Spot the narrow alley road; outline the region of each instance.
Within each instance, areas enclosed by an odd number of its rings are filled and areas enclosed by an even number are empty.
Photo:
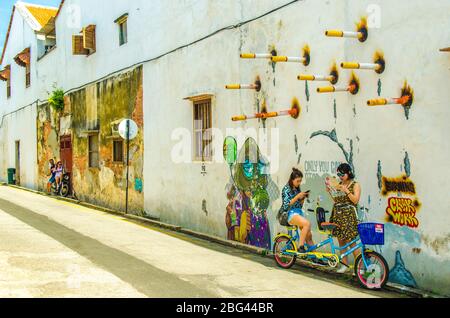
[[[166,298],[193,297],[262,297],[266,298],[293,297],[299,298],[322,297],[400,297],[396,293],[365,291],[344,280],[338,280],[314,270],[298,267],[288,271],[277,268],[271,259],[241,251],[181,234],[140,225],[123,218],[17,189],[0,186],[0,297],[162,297]]]

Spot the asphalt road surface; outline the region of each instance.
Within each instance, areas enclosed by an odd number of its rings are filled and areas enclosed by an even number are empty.
[[[399,294],[387,291],[371,291],[360,289],[354,280],[320,272],[316,270],[297,266],[290,270],[279,269],[271,259],[182,234],[138,224],[124,218],[18,189],[0,186],[0,298],[84,297],[95,298],[99,297],[142,298],[151,297],[174,298],[200,297],[287,298],[355,297],[360,298],[385,297],[405,297]]]

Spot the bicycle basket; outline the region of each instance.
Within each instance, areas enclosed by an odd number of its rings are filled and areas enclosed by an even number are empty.
[[[384,224],[376,223],[362,223],[358,225],[358,231],[360,235],[361,242],[365,245],[385,245]]]

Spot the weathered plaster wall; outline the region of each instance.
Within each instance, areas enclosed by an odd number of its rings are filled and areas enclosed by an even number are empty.
[[[36,120],[37,130],[37,147],[38,169],[38,189],[41,191],[46,191],[50,173],[48,164],[50,159],[54,159],[56,163],[60,158],[60,151],[59,138],[60,136],[58,128],[59,118],[60,118],[59,114],[52,109],[47,103],[38,107],[37,122]]]
[[[450,263],[448,215],[445,211],[450,205],[445,184],[449,176],[446,168],[450,149],[443,146],[450,114],[447,106],[450,94],[446,86],[450,61],[448,54],[438,52],[439,48],[448,46],[449,36],[439,30],[450,25],[445,13],[450,7],[450,1],[400,1],[395,3],[384,1],[303,1],[239,28],[222,32],[206,40],[145,65],[144,69],[145,107],[145,149],[160,149],[145,154],[145,211],[165,221],[222,237],[230,237],[226,222],[230,198],[230,173],[227,164],[206,164],[206,175],[201,163],[174,164],[171,155],[172,149],[179,141],[171,138],[175,129],[184,128],[192,132],[192,102],[186,101],[184,97],[213,93],[212,124],[226,136],[226,128],[263,128],[263,123],[254,120],[240,123],[231,123],[232,115],[251,114],[260,109],[262,98],[266,100],[269,111],[289,109],[294,96],[298,98],[304,110],[299,121],[284,117],[268,120],[265,125],[268,135],[271,128],[280,128],[280,169],[269,176],[277,187],[268,191],[271,200],[267,208],[267,216],[272,237],[282,229],[274,217],[281,204],[279,192],[286,183],[293,165],[299,167],[306,173],[304,188],[312,190],[313,199],[323,195],[325,208],[331,208],[331,202],[325,191],[325,178],[335,173],[337,163],[346,162],[352,163],[363,189],[361,205],[372,221],[386,222],[387,244],[382,250],[390,265],[392,281],[450,295]],[[352,61],[371,62],[376,50],[383,50],[388,64],[385,73],[378,75],[372,71],[355,71],[361,82],[361,92],[355,96],[344,93],[317,95],[315,89],[321,84],[300,82],[295,79],[299,73],[323,74],[328,72],[332,62]],[[325,38],[325,29],[354,30],[356,22],[367,13],[369,3],[381,7],[381,27],[370,30],[369,40],[363,44],[351,39]],[[239,60],[239,52],[267,52],[273,45],[281,55],[298,56],[305,42],[311,46],[313,63],[307,68],[293,64],[279,64],[274,67],[265,60]],[[401,106],[367,108],[366,100],[379,97],[398,97],[405,79],[415,91],[416,98],[408,119]],[[391,198],[421,202],[412,209],[398,210],[396,214],[410,217],[414,214],[419,223],[416,228],[407,222],[394,223],[394,217],[388,218],[389,204]],[[397,192],[383,193],[383,178],[397,178],[406,175],[415,185],[415,193]],[[223,85],[231,83],[251,83],[259,75],[264,86],[259,94],[248,91],[225,91]],[[348,82],[350,72],[341,70],[341,86]],[[239,142],[239,150],[243,149],[245,140]],[[221,143],[214,150],[221,152]]]

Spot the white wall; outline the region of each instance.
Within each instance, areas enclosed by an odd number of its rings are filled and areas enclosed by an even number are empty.
[[[171,133],[180,126],[192,131],[192,104],[182,98],[203,93],[214,93],[213,126],[225,132],[226,128],[260,128],[258,122],[231,123],[232,115],[255,113],[256,98],[266,97],[270,111],[289,109],[292,97],[298,97],[303,107],[302,119],[279,118],[267,120],[267,128],[280,128],[280,170],[271,176],[279,190],[285,185],[292,167],[299,166],[305,171],[325,178],[326,174],[307,171],[311,161],[342,162],[346,159],[337,145],[325,136],[310,138],[314,132],[336,130],[337,137],[348,153],[353,142],[353,160],[363,191],[361,205],[369,210],[370,220],[385,222],[388,197],[381,196],[378,186],[377,168],[380,160],[384,177],[398,177],[405,173],[404,159],[408,152],[411,165],[411,179],[416,185],[418,199],[422,205],[417,215],[420,224],[417,229],[386,224],[387,243],[382,252],[394,268],[396,252],[400,252],[406,267],[420,287],[444,293],[450,292],[448,215],[446,211],[449,206],[446,163],[450,150],[444,146],[450,114],[447,107],[450,91],[446,88],[449,72],[450,56],[438,50],[449,45],[449,35],[440,31],[450,26],[446,14],[450,6],[450,1],[432,1],[426,4],[420,1],[400,1],[395,3],[384,1],[345,2],[341,1],[303,1],[237,29],[222,32],[206,40],[145,65],[144,81],[145,123],[145,206],[148,213],[169,222],[203,232],[226,237],[225,217],[227,201],[225,188],[230,178],[227,164],[207,164],[207,176],[201,176],[201,164],[173,164],[170,151],[177,142],[171,140]],[[343,93],[318,95],[314,90],[322,84],[309,83],[310,102],[306,101],[305,84],[295,79],[300,72],[317,74],[328,73],[332,60],[371,62],[376,50],[383,50],[388,64],[386,72],[380,76],[372,71],[355,71],[361,81],[361,92],[356,96]],[[381,29],[371,29],[369,39],[364,45],[355,40],[324,37],[325,29],[342,28],[353,31],[356,23],[366,12],[370,3],[381,7]],[[278,64],[274,73],[270,64],[263,60],[239,60],[239,52],[266,52],[268,45],[275,45],[280,55],[296,56],[306,42],[312,48],[312,64],[307,68],[291,64]],[[378,78],[382,83],[382,97],[399,97],[405,79],[415,91],[416,98],[408,121],[401,106],[367,108],[366,100],[378,97]],[[261,93],[224,91],[224,84],[252,82],[257,75],[261,76],[263,88]],[[282,230],[274,219],[281,202],[277,199],[268,210],[272,236]],[[325,195],[324,188],[307,179],[304,188],[312,187],[314,199],[318,194]],[[341,84],[347,83],[350,72],[341,70]],[[202,200],[207,200],[208,217],[202,210]],[[298,139],[299,151],[295,151],[294,139]],[[188,17],[194,12],[189,9],[184,13]],[[336,100],[336,119],[334,113],[334,100]],[[331,209],[330,199],[324,203]],[[437,265],[441,272],[434,272]]]

